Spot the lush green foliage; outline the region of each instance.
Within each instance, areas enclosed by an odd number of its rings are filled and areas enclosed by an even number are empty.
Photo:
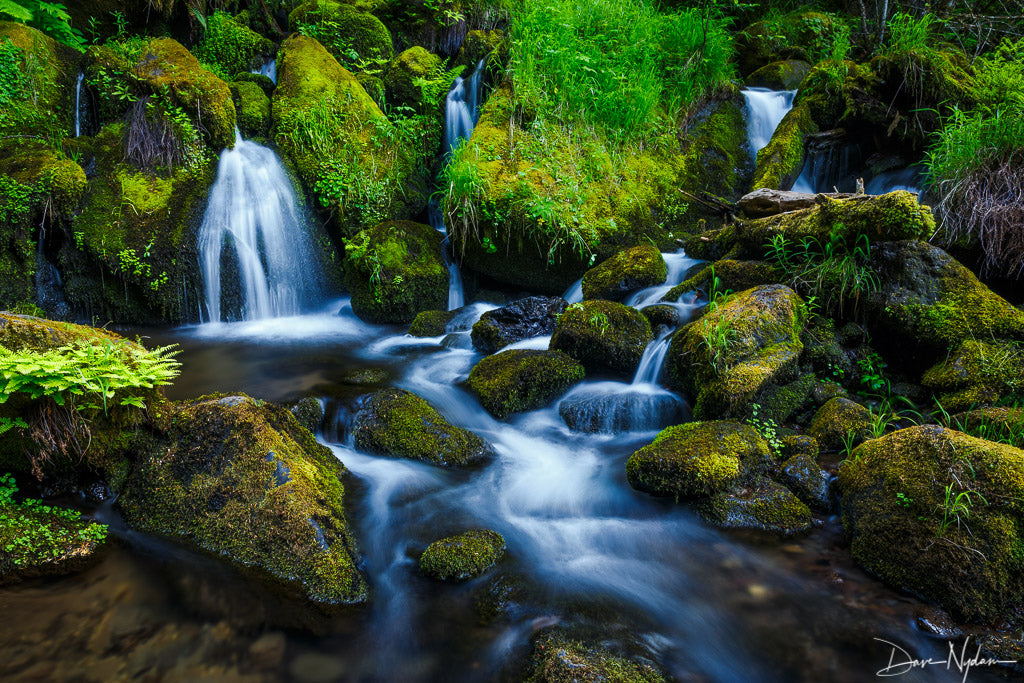
[[[20,49],[8,38],[4,37],[0,42],[0,107],[4,107],[21,98],[27,86],[27,80],[22,71],[22,55]]]
[[[24,23],[47,34],[56,40],[77,49],[81,49],[85,42],[81,34],[78,30],[71,27],[71,18],[64,5],[43,0],[0,0],[0,18],[8,19]]]
[[[209,67],[213,66],[219,70],[225,80],[232,80],[236,73],[248,71],[259,63],[269,52],[273,46],[266,40],[246,27],[240,25],[227,13],[217,11],[206,19],[204,37],[194,50],[195,56]]]

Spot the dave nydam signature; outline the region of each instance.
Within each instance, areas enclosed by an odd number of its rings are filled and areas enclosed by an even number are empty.
[[[956,644],[952,641],[948,641],[949,653],[946,659],[914,659],[906,650],[891,642],[876,637],[875,640],[885,644],[892,648],[887,666],[877,671],[875,676],[882,677],[900,676],[915,669],[923,669],[930,666],[944,666],[948,670],[955,670],[962,674],[962,683],[966,683],[969,674],[972,668],[1016,664],[1016,660],[1000,660],[990,657],[981,657],[981,647],[979,643],[973,656],[969,656],[968,649],[970,641],[970,637],[965,638],[958,654]]]

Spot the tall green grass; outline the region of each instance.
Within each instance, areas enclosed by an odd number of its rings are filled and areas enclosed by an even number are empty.
[[[695,9],[660,14],[648,0],[627,3],[620,0],[591,0],[582,4],[569,0],[524,0],[522,9],[514,17],[511,32],[511,67],[518,101],[540,116],[550,116],[563,123],[581,122],[599,127],[617,137],[628,138],[638,135],[662,114],[676,114],[727,82],[734,74],[729,62],[733,48],[723,18]]]

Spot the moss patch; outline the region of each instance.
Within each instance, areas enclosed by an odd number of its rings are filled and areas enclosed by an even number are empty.
[[[835,397],[826,402],[814,416],[807,431],[808,435],[816,439],[821,446],[827,449],[837,450],[843,447],[846,439],[851,439],[855,446],[871,436],[872,418],[870,411],[861,405],[843,397]]]
[[[525,679],[526,683],[565,683],[611,681],[619,683],[664,683],[665,677],[650,664],[614,654],[605,647],[585,644],[579,641],[570,639],[557,632],[542,634],[535,643],[531,661],[531,669]]]
[[[248,71],[261,65],[266,59],[275,53],[275,47],[273,43],[224,12],[215,12],[207,18],[203,37],[193,50],[199,59],[216,65],[225,74],[229,75]]]
[[[550,343],[550,349],[564,352],[580,361],[589,373],[606,373],[631,376],[636,370],[646,347],[653,339],[650,324],[645,317],[633,308],[609,301],[593,300],[571,305],[560,315]]]
[[[467,385],[478,397],[482,405],[490,414],[501,419],[512,413],[536,409],[544,406],[583,379],[585,372],[583,366],[565,353],[553,351],[515,349],[488,356],[476,364],[470,372]]]
[[[717,494],[701,505],[701,512],[705,519],[722,528],[762,531],[788,536],[808,531],[812,525],[812,515],[808,507],[787,489],[765,478],[758,479],[741,487],[736,487],[725,493]]]
[[[235,103],[237,115],[238,126],[244,138],[265,138],[269,133],[271,121],[271,100],[255,82],[234,82],[230,87]]]
[[[435,337],[443,335],[447,332],[447,325],[455,316],[455,311],[432,310],[419,312],[409,327],[408,334],[415,337]]]
[[[663,283],[667,274],[667,269],[661,253],[655,246],[642,245],[621,251],[585,273],[582,279],[582,287],[584,299],[601,299],[615,301],[620,301],[627,295],[637,290]]]
[[[505,540],[499,533],[489,530],[470,530],[461,534],[441,539],[430,544],[420,557],[420,569],[426,575],[441,581],[462,580],[478,576],[497,563],[505,553]]]
[[[810,108],[798,105],[792,108],[785,116],[776,129],[767,145],[758,152],[755,172],[751,186],[752,190],[761,188],[782,189],[790,188],[800,173],[804,164],[805,152],[804,142],[805,136],[818,132],[819,128],[812,118]]]

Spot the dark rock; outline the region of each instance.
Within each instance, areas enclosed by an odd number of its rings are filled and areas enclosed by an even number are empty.
[[[782,472],[783,483],[805,503],[813,509],[826,513],[831,507],[830,483],[831,477],[828,473],[821,469],[813,458],[807,455],[796,455],[783,463]]]
[[[552,334],[555,329],[558,317],[566,309],[567,303],[560,297],[531,296],[513,302],[501,308],[485,312],[473,326],[471,336],[475,348],[486,354],[494,353],[511,343],[534,337]]]

